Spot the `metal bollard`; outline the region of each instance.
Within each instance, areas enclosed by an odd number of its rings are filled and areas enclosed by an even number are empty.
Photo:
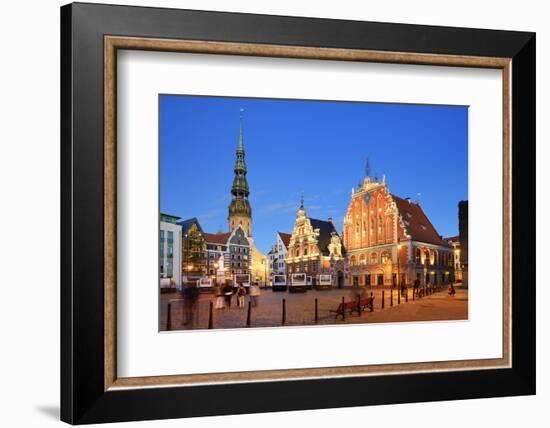
[[[373,312],[374,310],[374,302],[373,304],[374,300],[373,293],[371,290],[370,297],[370,312]]]
[[[210,302],[209,307],[209,316],[208,325],[208,329],[213,329],[213,302]]]
[[[286,299],[283,298],[282,301],[282,324],[283,326],[286,322]]]
[[[405,288],[405,302],[408,303],[408,288]]]
[[[171,302],[168,302],[167,309],[167,325],[166,330],[169,331],[171,330]]]
[[[390,289],[390,307],[394,306],[393,305],[393,289]]]
[[[382,303],[381,308],[384,309],[385,305],[385,292],[386,291],[382,290]]]
[[[248,305],[247,314],[246,327],[250,327],[251,323],[251,303],[249,300]]]
[[[342,297],[342,320],[345,320],[345,299],[346,298]]]
[[[319,322],[318,321],[318,300],[319,299],[315,298],[315,323]]]
[[[361,316],[361,297],[359,294],[357,298],[358,311],[358,315]]]
[[[401,302],[401,289],[399,288],[397,290],[398,296],[398,300],[397,302],[399,306]]]

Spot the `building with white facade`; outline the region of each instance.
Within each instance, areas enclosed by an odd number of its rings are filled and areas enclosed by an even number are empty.
[[[276,241],[268,254],[268,259],[269,279],[271,283],[272,281],[273,275],[287,275],[287,268],[285,260],[288,254],[288,246],[291,238],[291,234],[280,232],[276,232]]]
[[[177,289],[181,288],[182,244],[182,227],[176,223],[181,218],[174,216],[161,213],[160,218],[159,243],[159,265],[160,289]]]

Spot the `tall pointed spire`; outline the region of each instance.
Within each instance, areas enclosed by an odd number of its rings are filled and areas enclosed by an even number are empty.
[[[244,109],[240,108],[240,125],[236,153],[236,157],[234,165],[234,178],[231,190],[232,198],[228,211],[228,218],[230,230],[234,230],[239,224],[243,227],[248,236],[251,236],[251,231],[252,213],[248,197],[250,192],[246,177],[247,171],[245,157],[243,130],[243,115]]]
[[[244,152],[244,148],[243,125],[243,114],[244,110],[242,107],[240,110],[240,125],[239,136],[238,140],[237,151],[241,151]]]

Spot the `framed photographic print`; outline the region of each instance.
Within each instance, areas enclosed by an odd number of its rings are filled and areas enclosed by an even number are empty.
[[[531,33],[88,4],[76,4],[61,7],[62,247],[61,356],[62,420],[75,424],[535,394],[535,230],[535,35]],[[232,396],[247,397],[241,401],[219,399]]]

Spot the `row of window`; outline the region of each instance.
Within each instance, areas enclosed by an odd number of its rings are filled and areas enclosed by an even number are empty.
[[[273,262],[271,265],[271,269],[281,269],[285,267],[285,263],[283,262]]]
[[[242,262],[236,262],[232,261],[231,263],[231,267],[246,267],[247,265],[246,263]]]
[[[315,261],[310,261],[312,262],[298,263],[290,264],[288,269],[289,273],[295,272],[296,273],[304,272],[313,273],[317,272],[317,262]]]
[[[313,251],[310,252],[308,247],[306,247],[302,249],[300,247],[296,247],[298,248],[290,249],[289,252],[290,256],[299,257],[302,255],[305,256],[309,255],[307,254],[314,254]]]
[[[173,275],[173,263],[170,261],[168,261],[164,264],[161,260],[160,267],[160,273],[163,277],[165,275],[168,277],[172,277]]]
[[[422,264],[448,266],[453,266],[453,256],[451,252],[441,251],[441,252],[437,250],[417,247],[415,250],[415,264]]]
[[[448,252],[441,252],[437,250],[429,249],[422,249],[417,247],[415,251],[415,264],[426,264],[430,265],[453,266],[453,260],[452,253]],[[368,256],[365,254],[360,254],[359,256],[353,255],[350,258],[350,262],[351,266],[369,264],[377,264],[379,263],[384,264],[391,260],[391,253],[387,251],[382,251],[380,255],[376,252],[371,252]]]
[[[380,264],[384,264],[391,260],[391,253],[387,251],[383,251],[380,255],[376,252],[371,252],[367,259],[367,254],[360,254],[359,256],[353,255],[350,258],[350,263],[352,266],[359,265],[363,265],[367,264],[368,259],[368,264],[378,264],[380,259]]]

